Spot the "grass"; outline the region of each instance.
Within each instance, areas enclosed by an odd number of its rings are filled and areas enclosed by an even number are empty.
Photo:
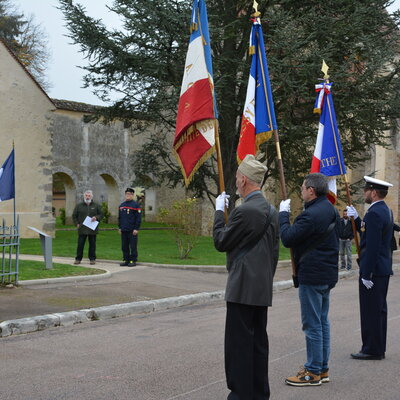
[[[215,250],[212,238],[204,236],[200,237],[199,241],[190,254],[189,258],[183,260],[179,258],[177,248],[172,233],[167,230],[141,230],[139,234],[138,245],[139,261],[146,262],[167,264],[224,265],[226,261],[225,253],[221,253]],[[97,238],[96,253],[98,259],[116,260],[120,260],[122,257],[120,236],[117,230],[100,231]],[[53,256],[75,257],[77,241],[77,235],[75,230],[56,230],[56,239],[53,239]],[[20,253],[25,254],[43,254],[39,239],[21,239]],[[280,259],[290,259],[290,255],[289,250],[281,246],[280,255]],[[151,223],[143,223],[142,228],[157,227],[163,227],[163,224]],[[88,243],[86,243],[84,256],[87,255],[88,247]],[[108,224],[103,224],[102,227],[113,227]],[[66,226],[66,228],[74,228],[71,226]]]
[[[65,264],[53,263],[53,269],[49,270],[45,268],[44,262],[37,261],[19,260],[19,281],[25,280],[42,279],[69,276],[77,276],[99,274],[103,273],[106,271],[93,268],[87,268]],[[13,266],[11,271],[15,271],[15,266]],[[8,265],[6,270],[8,272]]]

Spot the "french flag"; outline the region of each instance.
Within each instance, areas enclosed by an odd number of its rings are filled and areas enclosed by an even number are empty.
[[[314,152],[311,165],[311,173],[318,172],[330,177],[333,177],[328,180],[330,192],[328,198],[335,205],[337,198],[336,180],[335,176],[347,174],[343,156],[340,135],[338,129],[331,91],[332,83],[326,83],[316,85],[317,98],[314,107],[314,112],[320,114],[319,128]]]
[[[247,154],[255,155],[260,145],[271,137],[273,133],[277,128],[271,87],[269,77],[268,67],[261,24],[259,18],[254,18],[250,38],[250,44],[249,51],[252,56],[252,59],[245,103],[241,125],[240,136],[237,151],[237,156],[239,163],[243,160]]]
[[[180,164],[186,185],[188,185],[194,174],[201,165],[214,151],[217,113],[215,100],[210,43],[206,5],[204,0],[194,0],[191,21],[191,35],[185,65],[178,108],[173,148]]]

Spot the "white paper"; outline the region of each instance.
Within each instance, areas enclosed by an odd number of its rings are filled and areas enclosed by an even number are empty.
[[[95,230],[99,223],[96,219],[96,221],[92,221],[91,219],[92,217],[87,216],[83,222],[83,226],[84,225],[93,230]]]

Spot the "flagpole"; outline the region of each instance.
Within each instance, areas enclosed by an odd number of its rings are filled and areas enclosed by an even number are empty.
[[[352,205],[351,195],[350,191],[348,178],[346,173],[343,173],[342,165],[339,161],[340,172],[341,170],[341,175],[344,179],[345,183],[346,194],[348,205]],[[336,151],[338,160],[340,160],[338,147],[337,143],[336,132],[334,128],[332,113],[329,99],[329,95],[327,95],[326,98],[328,106],[332,128]],[[354,217],[350,217],[350,221],[351,221],[354,238],[356,246],[358,257],[360,256],[360,247],[359,242],[356,225],[354,219]],[[329,76],[327,73],[329,68],[323,59],[322,69],[321,69],[324,74],[324,80],[327,85],[329,82]]]
[[[13,139],[13,144],[14,162],[14,189],[13,206],[13,212],[14,228],[16,225],[16,199],[15,180],[16,182],[15,175],[15,163],[16,165],[15,158],[15,152],[14,141]]]
[[[278,164],[279,178],[280,184],[283,200],[286,200],[288,198],[287,193],[284,172],[284,170],[279,140],[278,129],[273,129],[274,134],[274,138],[276,149],[276,159]],[[264,92],[269,117],[269,121],[271,121],[271,129],[272,127],[272,122],[270,106],[266,82],[264,67],[262,60],[259,37],[257,42],[260,62],[262,73]],[[290,247],[290,251],[291,263],[293,280],[295,283],[297,275],[297,268],[294,259],[293,249]],[[256,18],[261,25],[259,18],[261,14],[258,10],[258,3],[254,0],[253,7],[255,11],[252,15],[252,17]],[[259,32],[256,32],[257,37]]]

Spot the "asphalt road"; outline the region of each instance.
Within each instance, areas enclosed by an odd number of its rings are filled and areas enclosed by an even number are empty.
[[[78,325],[68,328],[55,328],[41,332],[0,339],[0,366],[1,376],[0,399],[25,400],[128,400],[225,400],[228,393],[225,386],[223,362],[223,341],[225,306],[223,301],[207,305],[187,307],[161,312]],[[357,286],[356,278],[342,279],[332,293],[331,303],[332,349],[330,371],[331,382],[318,387],[293,388],[284,384],[284,378],[297,372],[305,358],[305,344],[299,321],[299,308],[296,288],[274,293],[274,306],[270,309],[268,327],[270,343],[270,379],[272,399],[281,400],[314,400],[318,399],[363,400],[400,400],[400,380],[398,374],[400,363],[400,277],[394,276],[391,281],[389,292],[389,317],[388,350],[384,361],[359,361],[350,359],[349,354],[360,349],[360,337]]]

